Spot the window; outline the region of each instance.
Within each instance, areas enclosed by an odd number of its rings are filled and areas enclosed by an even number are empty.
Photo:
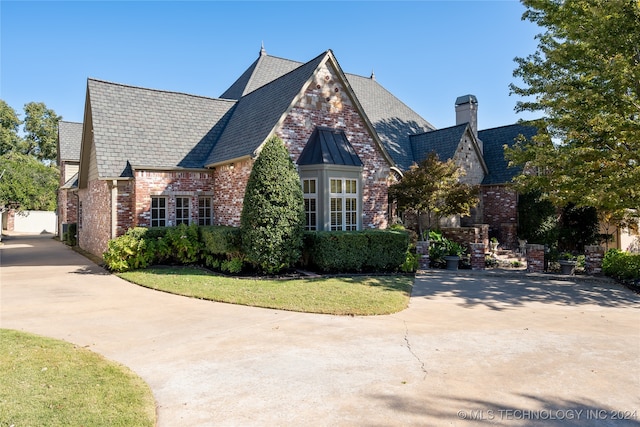
[[[303,191],[305,211],[305,230],[317,230],[317,191],[316,186],[317,182],[316,179],[303,179]]]
[[[198,224],[202,226],[208,225],[212,225],[212,197],[200,197],[198,201]]]
[[[189,224],[190,220],[190,199],[187,197],[176,197],[176,225],[183,224]]]
[[[166,226],[166,198],[162,197],[151,197],[151,227],[162,226]]]
[[[330,218],[331,222],[330,227],[331,230],[345,230],[343,231],[357,230],[358,226],[357,203],[358,198],[357,189],[357,181],[354,179],[330,179]]]

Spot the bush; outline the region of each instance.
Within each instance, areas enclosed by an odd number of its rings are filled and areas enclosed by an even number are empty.
[[[183,224],[179,224],[178,226],[168,229],[164,238],[173,259],[179,263],[184,264],[192,264],[200,260],[202,245],[199,240],[198,225],[194,224],[189,225]]]
[[[615,278],[622,281],[636,281],[640,280],[640,254],[632,254],[615,249],[611,249],[604,255],[602,267],[604,274]]]
[[[242,247],[247,259],[268,274],[276,273],[298,262],[302,252],[302,238],[305,218],[303,196],[299,176],[286,148],[280,138],[274,137],[266,142],[253,166],[246,188],[241,216]]]
[[[69,223],[68,226],[67,230],[63,235],[63,242],[68,245],[71,246],[76,246],[77,242],[77,224],[75,223]]]
[[[408,233],[401,231],[379,230],[366,230],[364,231],[321,231],[305,233],[305,253],[308,264],[324,272],[350,272],[373,271],[398,271],[407,260],[407,251],[409,238]]]
[[[123,235],[108,242],[108,249],[103,255],[104,260],[108,269],[118,272],[122,272],[137,269],[144,268],[151,264],[153,257],[153,252],[147,250],[147,245],[145,239],[140,236],[144,236],[144,231],[135,228],[129,230]]]
[[[209,226],[200,228],[200,239],[202,243],[202,257],[206,266],[213,269],[231,273],[237,273],[241,272],[244,266],[244,257],[241,252],[241,236],[240,229],[236,227],[224,226]]]

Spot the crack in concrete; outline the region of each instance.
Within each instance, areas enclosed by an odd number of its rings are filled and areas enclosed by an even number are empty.
[[[408,327],[406,321],[404,321],[405,327],[405,333],[404,340],[409,351],[413,356],[420,364],[420,368],[424,374],[423,380],[425,380],[427,376],[428,372],[425,367],[425,364],[420,358],[413,350],[411,346],[411,344],[409,340],[409,334]]]

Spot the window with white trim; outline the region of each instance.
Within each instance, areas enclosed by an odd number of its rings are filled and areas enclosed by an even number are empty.
[[[151,197],[151,227],[166,226],[167,211],[166,204],[166,197]]]
[[[176,197],[176,225],[183,224],[189,225],[190,221],[190,197]]]
[[[353,179],[330,179],[330,230],[338,230],[349,231],[358,229],[358,191],[357,180]]]
[[[303,192],[305,212],[305,229],[313,231],[317,230],[317,180],[315,179],[303,179]]]
[[[212,220],[213,215],[212,214],[212,197],[199,197],[198,202],[198,224],[201,226],[212,225],[213,221]]]

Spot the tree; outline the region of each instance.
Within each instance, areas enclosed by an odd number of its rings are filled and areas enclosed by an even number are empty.
[[[0,100],[0,155],[16,150],[20,140],[18,133],[19,127],[22,123],[14,109],[7,104],[4,100]]]
[[[248,259],[269,274],[276,273],[292,265],[300,259],[303,245],[304,213],[304,202],[300,180],[295,167],[282,141],[274,136],[266,142],[253,166],[246,188],[241,216],[241,233],[243,250]]]
[[[398,209],[415,214],[418,218],[418,232],[421,237],[423,233],[420,217],[424,214],[427,218],[429,229],[434,221],[437,226],[441,218],[454,215],[469,215],[471,210],[478,202],[478,187],[459,182],[465,171],[458,167],[452,159],[445,162],[440,161],[435,153],[432,153],[418,165],[414,165],[406,172],[401,180],[389,188],[389,197],[397,203]]]
[[[56,192],[59,182],[59,172],[55,167],[47,166],[33,157],[15,152],[0,155],[0,201],[0,211],[10,207],[19,210],[56,210]]]
[[[42,161],[55,161],[57,156],[57,140],[58,122],[62,119],[52,109],[48,109],[44,103],[31,102],[25,105],[25,111],[24,128],[26,135],[23,141],[21,153],[32,155]]]
[[[523,85],[511,84],[511,92],[528,99],[517,103],[516,111],[544,112],[544,117],[537,122],[540,132],[532,141],[519,141],[512,149],[506,149],[507,156],[513,164],[525,165],[532,173],[524,173],[516,179],[522,191],[539,190],[558,207],[573,203],[577,207],[594,207],[600,213],[609,215],[640,207],[640,7],[637,0],[522,0],[527,9],[522,17],[547,30],[537,36],[539,43],[535,53],[524,58],[516,58],[517,67],[513,76],[522,79]]]

